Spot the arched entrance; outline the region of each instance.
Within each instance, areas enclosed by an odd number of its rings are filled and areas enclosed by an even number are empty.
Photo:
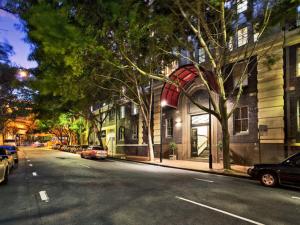
[[[212,129],[211,115],[200,109],[192,103],[181,93],[180,89],[183,88],[190,93],[192,93],[192,97],[196,99],[208,108],[210,108],[208,91],[202,86],[196,83],[198,75],[197,70],[193,64],[181,66],[169,76],[169,79],[175,82],[179,85],[179,88],[171,83],[165,83],[161,93],[161,102],[173,109],[179,111],[181,115],[182,125],[181,133],[182,147],[182,159],[206,159],[207,161],[212,158],[211,149],[212,144],[211,136]],[[212,90],[219,92],[213,74],[200,68],[209,84]]]

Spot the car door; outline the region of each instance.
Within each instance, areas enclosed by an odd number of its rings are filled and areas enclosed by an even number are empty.
[[[293,157],[283,163],[280,169],[280,177],[281,183],[292,184],[296,185],[300,185],[300,155]]]
[[[4,178],[5,172],[6,163],[5,162],[6,158],[5,160],[3,157],[5,153],[5,149],[0,147],[0,180],[1,182]]]
[[[1,154],[0,156],[0,180],[1,182],[4,178],[5,168],[5,164],[3,160]]]

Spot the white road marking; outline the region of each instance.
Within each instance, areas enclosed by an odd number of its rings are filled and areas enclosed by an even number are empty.
[[[34,166],[32,165],[34,164],[29,164],[30,167]]]
[[[290,198],[300,200],[300,197],[293,196]]]
[[[203,179],[197,178],[193,178],[196,180],[202,181],[210,183],[213,183],[215,181]]]
[[[80,165],[87,168],[91,168],[89,166],[82,164],[78,164]]]
[[[191,200],[176,196],[176,198],[193,204],[209,209],[215,211],[222,213],[226,215],[228,215],[232,217],[237,218],[241,220],[246,221],[253,224],[259,225],[263,225],[265,224],[249,219],[247,219],[247,218],[236,215],[223,210],[218,209],[213,207],[208,206],[204,204],[199,203]]]
[[[37,173],[36,172],[32,172],[33,177],[34,176],[37,176]]]
[[[28,158],[27,162],[31,162],[30,161]]]
[[[42,201],[48,202],[49,200],[49,198],[46,192],[47,191],[40,191],[39,193]]]

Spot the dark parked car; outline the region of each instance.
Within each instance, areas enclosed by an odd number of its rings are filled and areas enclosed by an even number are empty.
[[[5,145],[1,145],[0,148],[1,149],[5,149],[9,151],[13,157],[16,164],[17,162],[18,164],[18,157],[17,150],[18,152],[18,147],[14,146]]]
[[[264,186],[273,187],[280,184],[295,185],[300,186],[300,153],[297,153],[288,158],[281,163],[275,164],[258,164],[254,165],[254,167],[248,169],[248,174],[253,178],[259,180]]]

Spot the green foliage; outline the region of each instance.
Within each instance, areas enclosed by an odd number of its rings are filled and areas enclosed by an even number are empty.
[[[177,144],[173,141],[172,140],[169,144],[169,149],[172,155],[175,155],[177,150]]]

